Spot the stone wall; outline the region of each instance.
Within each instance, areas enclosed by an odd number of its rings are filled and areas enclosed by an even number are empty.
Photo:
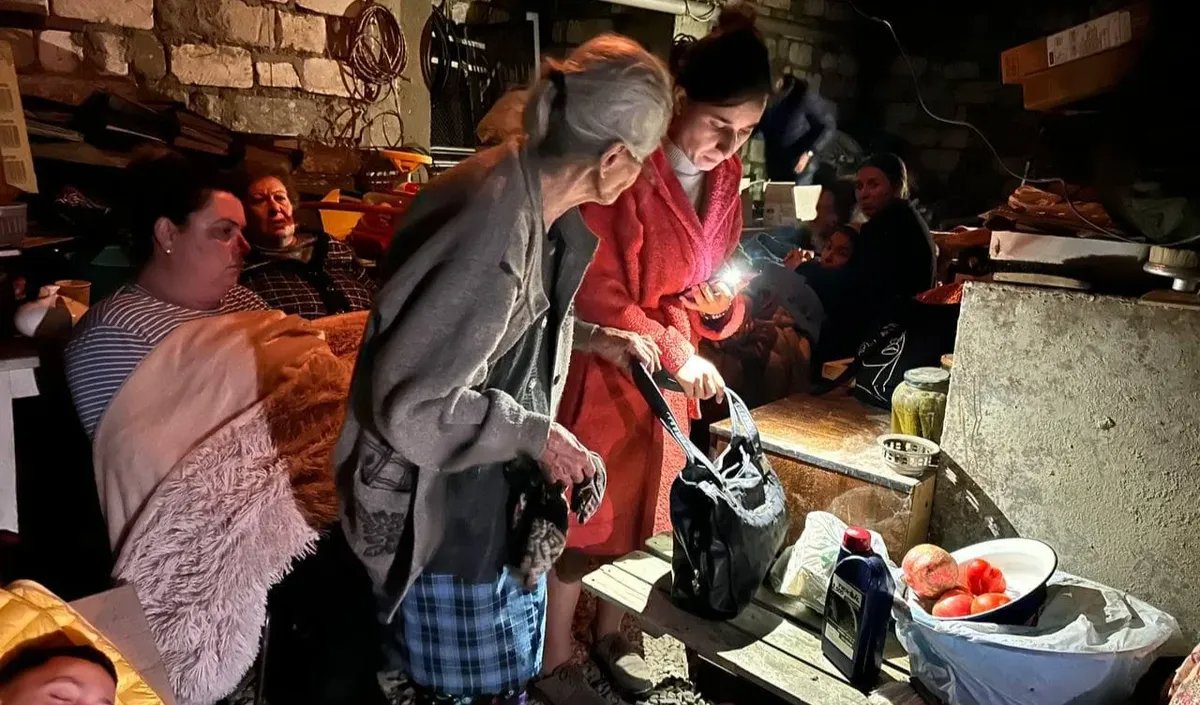
[[[344,126],[351,103],[343,57],[359,3],[349,0],[51,0],[52,24],[67,29],[5,30],[0,35],[15,45],[23,92],[76,104],[100,87],[131,97],[163,97],[183,102],[196,111],[242,133],[312,137],[327,141]],[[381,0],[399,18],[408,46],[408,65],[398,86],[400,103],[367,108],[360,123],[371,125],[363,131],[363,147],[399,141],[399,125],[389,117],[371,120],[383,110],[396,110],[403,118],[404,141],[429,144],[429,97],[421,78],[418,55],[421,29],[429,12],[430,0]]]

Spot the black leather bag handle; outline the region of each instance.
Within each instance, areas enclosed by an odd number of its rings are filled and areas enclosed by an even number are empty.
[[[757,455],[762,453],[761,438],[758,430],[752,418],[750,411],[744,401],[734,392],[728,388],[724,391],[728,401],[732,430],[735,437],[742,437],[749,441]]]
[[[681,430],[658,386],[654,381],[652,376],[642,363],[634,362],[631,367],[632,375],[636,385],[653,412],[670,434],[681,447],[688,458],[689,464],[697,464],[713,472],[713,467],[706,455],[701,452]]]

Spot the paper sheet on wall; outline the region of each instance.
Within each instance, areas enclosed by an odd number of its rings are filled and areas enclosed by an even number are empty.
[[[821,185],[803,185],[793,187],[793,198],[796,216],[801,221],[810,221],[815,220],[817,213],[817,207],[822,189]]]
[[[7,183],[28,193],[37,193],[38,189],[31,154],[12,48],[8,42],[0,40],[0,157],[2,161],[4,178]]]

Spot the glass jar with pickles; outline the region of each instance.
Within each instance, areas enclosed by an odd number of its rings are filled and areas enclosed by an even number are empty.
[[[892,397],[892,432],[920,437],[940,444],[945,414],[950,375],[947,370],[933,367],[911,369],[904,374],[904,381],[897,386]]]

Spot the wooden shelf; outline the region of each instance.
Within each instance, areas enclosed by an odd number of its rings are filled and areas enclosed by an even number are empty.
[[[80,142],[56,142],[54,143],[31,143],[31,151],[34,158],[95,166],[117,168],[125,168],[131,162],[131,157],[125,154],[103,150],[89,144]]]

